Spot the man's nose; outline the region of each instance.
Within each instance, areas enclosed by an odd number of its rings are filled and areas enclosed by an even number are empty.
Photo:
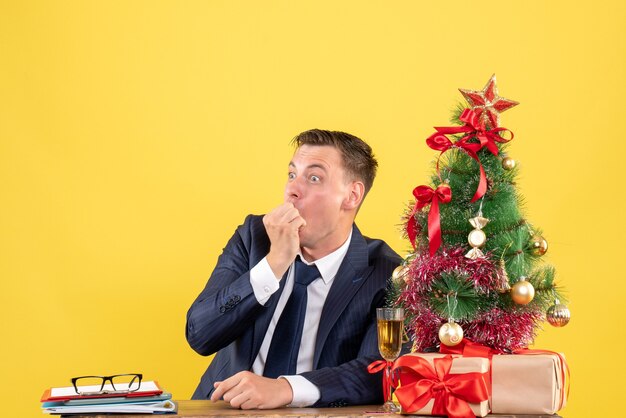
[[[287,183],[285,190],[285,201],[294,203],[293,202],[298,199],[302,196],[302,190],[299,177],[297,177]]]

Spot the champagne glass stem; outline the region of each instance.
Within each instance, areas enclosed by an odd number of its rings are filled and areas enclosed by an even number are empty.
[[[392,374],[392,370],[391,365],[387,364],[387,380],[389,388],[388,394],[388,398],[385,402],[392,403],[393,403],[393,397],[392,390],[393,392]]]
[[[382,408],[385,412],[399,412],[399,408],[393,401],[393,385],[392,376],[393,372],[391,364],[388,364],[385,369],[386,379],[388,386],[387,398]]]

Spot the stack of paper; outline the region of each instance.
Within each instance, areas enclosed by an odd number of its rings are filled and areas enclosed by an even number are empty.
[[[78,414],[123,413],[158,414],[176,413],[178,407],[171,399],[171,393],[164,392],[155,381],[142,382],[139,390],[123,394],[78,395],[74,387],[51,388],[45,391],[41,400],[44,413],[53,414]],[[84,392],[98,391],[100,387],[79,386],[79,391]],[[121,389],[116,384],[117,390]]]

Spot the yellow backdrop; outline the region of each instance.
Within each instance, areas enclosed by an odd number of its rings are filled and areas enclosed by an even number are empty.
[[[345,130],[369,140],[380,161],[380,175],[357,220],[365,234],[383,238],[402,254],[409,248],[396,228],[414,186],[427,182],[435,154],[423,143],[435,125],[445,125],[460,96],[456,88],[480,89],[494,72],[502,95],[522,103],[503,115],[503,124],[516,134],[510,153],[521,165],[519,188],[525,197],[528,220],[543,229],[551,247],[546,258],[557,267],[557,281],[567,287],[573,319],[565,329],[546,327],[534,346],[566,352],[572,371],[571,399],[563,414],[572,418],[615,413],[625,371],[623,355],[624,232],[622,199],[624,151],[626,9],[623,2],[517,1],[430,2],[294,1],[4,1],[0,2],[0,311],[0,390],[3,415],[40,416],[38,400],[46,387],[68,384],[71,375],[142,372],[181,399],[189,398],[209,360],[193,353],[184,339],[185,312],[204,285],[224,244],[247,213],[263,213],[280,203],[290,149],[287,142],[298,132],[314,127]]]

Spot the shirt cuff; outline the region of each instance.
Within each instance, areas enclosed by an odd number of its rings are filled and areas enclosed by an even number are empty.
[[[257,300],[261,305],[265,305],[271,295],[275,293],[279,288],[279,283],[267,261],[265,256],[259,263],[250,270],[250,283],[253,289],[254,294]]]
[[[321,394],[317,386],[302,376],[298,375],[293,375],[291,376],[280,376],[288,381],[291,386],[293,394],[293,400],[287,407],[307,407],[316,403],[321,398]]]

